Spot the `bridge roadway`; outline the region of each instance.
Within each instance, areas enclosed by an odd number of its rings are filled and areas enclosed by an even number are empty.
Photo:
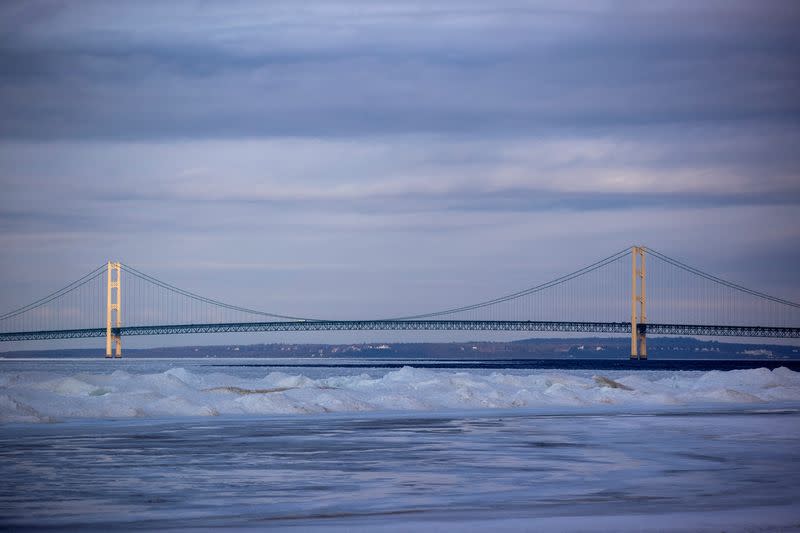
[[[546,321],[461,320],[314,320],[300,321],[248,322],[238,323],[158,325],[154,326],[136,326],[112,328],[115,333],[122,336],[246,332],[309,331],[443,330],[482,331],[529,331],[630,334],[632,325],[628,322],[582,322]],[[663,324],[639,324],[639,331],[659,335],[724,336],[785,338],[800,338],[800,327],[738,326],[711,325]],[[82,329],[0,333],[0,342],[34,340],[105,337],[107,328]]]

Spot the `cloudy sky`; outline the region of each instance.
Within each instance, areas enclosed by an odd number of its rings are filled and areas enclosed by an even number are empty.
[[[742,284],[800,301],[800,8],[796,1],[710,1],[696,2],[390,2],[5,2],[0,5],[0,309],[10,311],[114,258],[187,289],[238,304],[289,314],[338,317],[390,315],[468,303],[530,286],[606,256],[633,243],[641,243]]]

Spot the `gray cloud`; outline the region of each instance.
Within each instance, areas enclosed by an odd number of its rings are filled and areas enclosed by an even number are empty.
[[[289,314],[331,316],[396,315],[494,297],[561,274],[637,241],[745,284],[800,300],[794,249],[800,249],[800,100],[800,11],[794,2],[506,2],[490,7],[484,2],[326,2],[298,3],[23,2],[0,5],[0,285],[0,310],[22,305],[42,295],[41,279],[58,285],[113,257],[195,291],[239,304]]]
[[[168,8],[137,4],[113,7],[94,2],[36,17],[5,36],[0,47],[0,94],[4,103],[0,134],[8,138],[205,138],[263,136],[341,136],[433,132],[479,135],[522,135],[559,128],[612,127],[638,124],[765,120],[797,124],[800,108],[794,95],[800,88],[800,72],[795,61],[800,44],[796,31],[800,15],[792,3],[772,3],[768,10],[746,2],[711,3],[701,9],[680,1],[666,9],[649,9],[636,4],[555,8],[547,4],[509,4],[489,11],[482,3],[381,8],[361,3],[330,6],[324,2],[299,11],[288,4],[249,4],[231,12],[212,5],[173,4]]]

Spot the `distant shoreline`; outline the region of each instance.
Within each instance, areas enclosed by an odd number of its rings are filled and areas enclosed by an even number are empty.
[[[123,350],[123,358],[190,358],[194,359],[257,358],[271,359],[280,358],[315,358],[323,360],[348,359],[381,359],[389,361],[399,359],[428,359],[482,361],[527,360],[628,360],[631,341],[626,337],[607,338],[536,338],[514,341],[486,342],[431,342],[322,344],[296,343],[207,345],[197,345]],[[750,344],[700,340],[688,337],[659,337],[651,340],[649,348],[649,360],[657,360],[800,361],[800,345]],[[26,350],[0,352],[0,358],[7,360],[29,358],[103,358],[102,348],[79,348],[74,349]]]

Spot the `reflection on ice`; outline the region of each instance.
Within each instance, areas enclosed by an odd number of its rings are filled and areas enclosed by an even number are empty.
[[[647,415],[534,415],[521,410],[499,412],[486,410],[467,414],[454,411],[258,417],[180,418],[165,420],[68,421],[63,424],[16,424],[13,433],[0,433],[0,527],[46,526],[75,530],[97,530],[213,528],[364,530],[478,530],[751,531],[790,530],[800,522],[800,510],[796,505],[800,475],[800,414],[788,409],[777,415],[718,412]]]

